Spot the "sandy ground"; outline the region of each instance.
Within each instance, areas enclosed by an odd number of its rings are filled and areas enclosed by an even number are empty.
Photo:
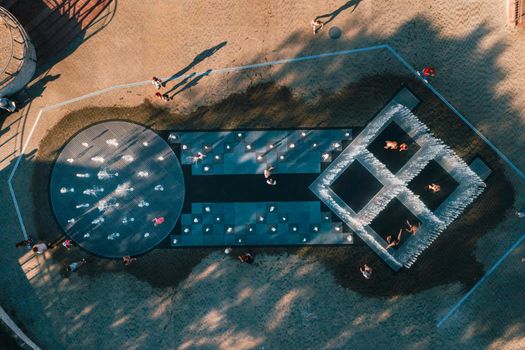
[[[367,298],[338,286],[322,265],[289,256],[258,256],[256,266],[243,266],[216,253],[200,263],[187,280],[176,288],[155,288],[124,273],[105,273],[94,278],[78,274],[69,279],[62,278],[58,266],[48,263],[48,257],[33,257],[11,248],[22,237],[6,184],[14,160],[30,131],[39,109],[101,88],[149,79],[152,75],[169,76],[187,67],[199,53],[226,40],[228,44],[190,69],[189,73],[351,48],[388,43],[416,67],[432,64],[439,72],[433,84],[521,168],[525,170],[525,158],[519,148],[523,142],[525,114],[525,50],[522,43],[525,33],[506,27],[505,1],[391,1],[364,0],[344,10],[314,38],[308,25],[310,18],[338,9],[345,1],[289,1],[269,0],[264,2],[214,1],[153,1],[119,0],[113,21],[30,85],[27,93],[35,98],[29,106],[7,118],[0,133],[0,172],[4,242],[0,257],[0,303],[14,315],[44,349],[104,349],[115,348],[148,349],[218,349],[246,348],[261,349],[299,348],[318,349],[348,348],[443,349],[519,349],[525,347],[522,291],[525,285],[520,257],[525,251],[520,245],[441,329],[435,324],[465,292],[460,285],[441,286],[415,295],[390,299]],[[303,77],[288,69],[266,69],[244,73],[240,79],[231,72],[227,81],[211,76],[173,102],[174,109],[185,109],[220,99],[230,93],[243,90],[250,82],[274,78],[294,86],[307,95],[311,88]],[[138,105],[149,92],[140,88],[119,91],[45,114],[25,153],[30,154],[49,128],[69,110],[92,104]],[[520,235],[522,224],[509,213],[508,218],[480,243],[477,256],[488,269]],[[16,179],[23,212],[32,212],[29,193],[30,156]],[[309,77],[314,85],[326,79],[326,89],[335,88],[341,78],[336,70]],[[518,193],[516,207],[523,205],[523,181],[508,171]],[[336,25],[344,32],[339,40],[328,39],[328,30]]]

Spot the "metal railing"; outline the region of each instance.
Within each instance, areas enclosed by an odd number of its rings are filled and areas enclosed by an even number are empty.
[[[4,86],[7,83],[14,78],[16,74],[20,71],[23,65],[22,63],[27,57],[29,49],[29,38],[26,33],[22,26],[14,16],[8,11],[2,7],[0,7],[0,18],[2,18],[6,26],[9,30],[10,36],[10,51],[9,58],[5,66],[0,69],[0,74],[4,74],[8,76],[0,81],[0,87]],[[14,48],[13,42],[22,45],[23,50],[22,57],[16,57],[13,52]],[[7,70],[11,64],[13,60],[21,61],[20,62],[15,71],[11,72]],[[16,30],[22,40],[20,41],[13,36],[13,31]]]
[[[522,22],[522,18],[524,14],[523,6],[524,0],[515,0],[515,12],[514,21],[515,25],[520,25]]]

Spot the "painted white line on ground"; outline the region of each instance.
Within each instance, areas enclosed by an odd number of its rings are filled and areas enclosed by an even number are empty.
[[[0,309],[0,319],[23,341],[32,349],[35,350],[41,350],[41,348],[36,345],[32,340],[27,337],[25,333],[21,330],[8,314],[5,311],[1,306]]]
[[[453,306],[441,320],[437,324],[438,329],[445,321],[451,317],[454,313],[467,299],[501,264],[515,248],[519,246],[519,245],[525,238],[525,233],[499,258],[499,259],[473,287]]]
[[[27,139],[20,153],[19,157],[18,157],[11,173],[8,179],[8,185],[11,196],[18,218],[21,229],[24,236],[24,239],[28,239],[28,235],[26,229],[16,197],[12,184],[12,180],[28,145],[41,117],[44,111],[41,109],[38,114],[36,119],[31,129]],[[23,135],[20,136],[23,137]]]

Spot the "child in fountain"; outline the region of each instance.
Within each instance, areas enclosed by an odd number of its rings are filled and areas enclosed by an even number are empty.
[[[388,140],[384,142],[386,143],[385,144],[384,149],[389,149],[394,150],[398,149],[398,143],[395,141]]]
[[[435,193],[439,192],[441,188],[440,185],[432,183],[433,184],[427,185],[427,190],[428,188],[431,192]]]
[[[391,235],[388,235],[386,238],[386,242],[387,240],[388,244],[385,249],[389,250],[388,249],[398,245],[400,243],[403,231],[403,229],[400,229],[398,233],[398,234],[397,238],[393,239]]]
[[[266,168],[263,173],[265,178],[266,179],[270,178],[272,171],[275,168],[271,165],[268,165],[270,166]]]
[[[408,145],[405,143],[401,143],[403,144],[399,145],[399,151],[407,151],[408,149]]]
[[[406,232],[415,235],[419,228],[420,228],[420,224],[416,224],[412,225],[407,219],[406,221],[407,225],[407,229],[405,229]]]
[[[152,83],[155,87],[157,90],[161,88],[163,83],[162,80],[156,77],[153,77],[151,83],[152,81]]]
[[[154,224],[154,226],[157,226],[163,223],[164,221],[164,217],[157,217],[152,220],[152,221]]]
[[[277,182],[276,180],[272,178],[268,178],[266,181],[267,184],[273,186],[274,186],[278,183]]]
[[[203,152],[199,152],[193,156],[192,157],[192,161],[195,163],[199,162],[197,161],[201,161],[207,156],[202,153]]]
[[[72,240],[68,239],[66,239],[62,242],[62,246],[63,246],[68,250],[70,249],[73,244]]]

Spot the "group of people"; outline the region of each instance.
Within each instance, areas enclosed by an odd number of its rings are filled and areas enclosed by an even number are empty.
[[[238,260],[242,263],[253,264],[254,260],[255,260],[253,255],[251,253],[247,252],[244,253],[237,256]],[[224,251],[225,254],[228,255],[232,252],[233,248],[231,247],[227,247]]]
[[[160,79],[156,77],[153,77],[151,81],[152,85],[158,90],[160,90],[164,85],[164,82]],[[163,94],[159,91],[157,91],[155,94],[156,97],[166,102],[170,100],[169,96],[167,94]]]
[[[405,142],[400,144],[396,141],[390,140],[386,140],[385,143],[384,149],[391,150],[406,151],[408,150],[408,146]],[[432,183],[424,187],[434,193],[440,192],[441,188],[440,184]]]
[[[44,254],[47,250],[55,248],[56,246],[49,242],[44,242],[34,243],[34,241],[30,236],[26,239],[16,243],[15,246],[16,248],[25,247],[29,250],[31,250],[35,253],[40,255]],[[69,263],[66,267],[66,272],[74,272],[87,263],[87,259],[85,258],[80,259],[80,260]],[[66,239],[60,244],[67,250],[77,245],[70,239]],[[129,256],[125,256],[122,258],[124,265],[128,265],[137,260],[137,258]],[[155,226],[162,223],[164,220],[163,216],[153,220]]]
[[[399,229],[398,234],[395,238],[391,235],[387,235],[386,240],[388,244],[385,248],[387,250],[400,244],[402,237],[403,233],[407,233],[415,235],[419,229],[421,225],[420,223],[414,224],[410,223],[410,221],[406,219],[406,227]],[[365,263],[365,264],[359,267],[361,273],[365,279],[370,279],[373,271],[372,267],[371,267]]]
[[[390,150],[407,151],[408,149],[408,145],[405,143],[401,143],[400,145],[397,141],[387,140],[385,143],[384,149]]]
[[[401,241],[402,237],[402,235],[404,232],[415,235],[419,229],[420,228],[420,224],[419,223],[415,224],[411,224],[408,219],[406,222],[407,226],[404,228],[399,229],[397,237],[392,237],[392,235],[387,235],[386,240],[388,244],[385,248],[387,250],[398,245]]]

